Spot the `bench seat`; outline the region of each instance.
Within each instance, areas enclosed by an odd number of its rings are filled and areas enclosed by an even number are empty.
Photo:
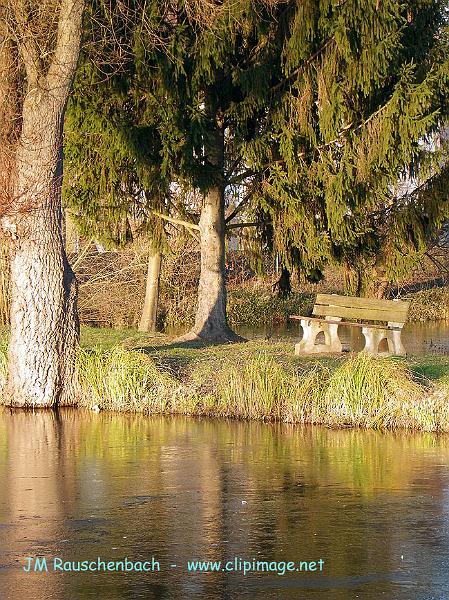
[[[406,301],[392,300],[379,300],[329,294],[318,294],[313,309],[312,316],[290,315],[290,319],[300,320],[304,333],[303,338],[295,347],[295,354],[342,353],[342,345],[338,335],[338,326],[342,325],[361,328],[365,339],[365,350],[371,354],[398,355],[405,356],[406,352],[401,340],[401,332],[407,318],[410,303]],[[380,344],[384,339],[387,344],[388,352],[379,352]],[[319,333],[324,333],[325,344],[317,344],[316,340]],[[343,320],[352,318],[363,322],[358,322]]]
[[[362,328],[366,326],[376,329],[383,329],[387,328],[392,330],[401,329],[401,326],[393,326],[373,324],[366,324],[357,322],[341,321],[336,320],[332,321],[325,318],[312,317],[308,316],[294,315],[290,315],[288,319],[295,320],[305,320],[321,322],[332,324],[342,325],[346,326]]]

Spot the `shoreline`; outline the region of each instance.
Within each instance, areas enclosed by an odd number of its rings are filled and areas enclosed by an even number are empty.
[[[403,429],[442,432],[449,432],[449,357],[440,355],[381,358],[362,353],[327,356],[294,356],[292,342],[270,342],[255,340],[229,346],[203,346],[196,344],[176,344],[161,336],[143,341],[130,350],[125,350],[126,343],[106,351],[96,347],[82,351],[79,362],[80,384],[80,406],[125,412],[141,412],[147,414],[181,415],[319,425],[335,428]]]
[[[294,356],[293,343],[255,340],[232,345],[208,346],[192,343],[179,344],[163,335],[152,337],[141,335],[118,340],[116,334],[108,338],[107,331],[87,329],[83,333],[83,345],[78,354],[79,393],[76,408],[153,415],[183,415],[199,417],[317,425],[341,429],[353,428],[439,432],[449,432],[449,355],[432,355],[400,357],[374,357],[365,353],[319,356]],[[5,409],[18,410],[22,408],[1,404]]]

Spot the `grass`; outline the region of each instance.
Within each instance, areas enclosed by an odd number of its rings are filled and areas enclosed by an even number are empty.
[[[82,328],[82,346],[78,353],[79,405],[86,408],[154,414],[174,414],[319,424],[331,427],[360,427],[378,429],[401,428],[428,431],[449,431],[449,356],[423,356],[404,359],[374,357],[364,353],[322,357],[295,357],[290,342],[252,341],[231,346],[203,346],[196,344],[178,344],[161,335],[152,338],[136,332]],[[0,335],[0,383],[6,372],[6,338]]]
[[[82,326],[80,343],[82,347],[87,348],[98,346],[106,350],[111,348],[126,341],[129,343],[137,342],[141,339],[143,339],[148,336],[139,332],[135,329],[122,329],[102,328]]]
[[[332,427],[401,428],[429,431],[449,431],[449,358],[440,356],[424,357],[411,357],[407,359],[373,357],[366,354],[320,357],[294,357],[292,343],[255,341],[229,346],[176,345],[161,337],[140,340],[142,348],[125,350],[124,346],[130,347],[134,338],[108,350],[83,349],[83,367],[80,371],[80,403],[85,406],[97,405],[101,408],[149,413],[160,413],[320,424]]]
[[[121,411],[154,412],[163,412],[168,402],[174,399],[180,386],[167,374],[158,370],[154,362],[149,357],[142,353],[134,351],[128,351],[122,347],[116,346],[108,350],[97,349],[89,350],[79,349],[77,363],[81,402],[92,406]]]

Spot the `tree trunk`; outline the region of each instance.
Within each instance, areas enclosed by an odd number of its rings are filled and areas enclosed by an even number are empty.
[[[225,234],[225,205],[223,176],[224,162],[224,137],[223,128],[217,127],[211,144],[208,149],[208,160],[215,167],[220,174],[218,183],[212,187],[204,196],[199,225],[201,253],[201,270],[198,291],[198,302],[194,327],[189,333],[181,337],[179,341],[197,339],[217,343],[240,341],[243,340],[230,329],[227,322],[226,307]]]
[[[376,289],[375,297],[378,299],[382,299],[386,298],[388,290],[389,283],[388,280],[381,280],[378,284],[377,291]]]
[[[224,203],[223,190],[218,186],[208,191],[204,199],[199,225],[200,229],[201,255],[201,270],[198,291],[198,302],[195,323],[192,332],[202,339],[214,342],[226,342],[239,340],[238,336],[232,332],[227,323],[226,306],[225,253],[225,242]]]
[[[62,172],[62,132],[65,107],[75,72],[79,53],[83,0],[61,0],[57,37],[53,58],[46,73],[39,71],[38,47],[33,47],[33,36],[25,37],[29,45],[21,53],[26,71],[28,85],[21,109],[21,131],[16,150],[12,208],[1,219],[1,226],[10,239],[11,297],[11,330],[8,361],[8,378],[3,400],[12,405],[26,407],[51,407],[57,404],[72,404],[76,399],[75,353],[79,337],[79,327],[76,309],[77,287],[75,278],[67,259],[63,242],[61,196]]]
[[[12,189],[15,169],[14,160],[14,153],[15,143],[20,134],[19,93],[17,66],[17,46],[9,35],[7,23],[7,10],[5,0],[0,0],[0,122],[0,218],[10,210],[13,196]]]
[[[17,184],[15,197],[20,198],[21,212],[14,218],[11,247],[11,333],[9,347],[9,374],[7,388],[7,399],[10,404],[18,406],[50,406],[73,403],[75,396],[75,354],[79,333],[76,305],[77,289],[76,280],[67,260],[62,236],[61,189],[62,166],[61,157],[63,106],[56,105],[50,95],[41,93],[39,98],[26,98],[23,109],[23,128],[17,158]]]
[[[141,318],[139,326],[139,331],[153,333],[156,331],[156,322],[159,293],[159,282],[161,266],[161,252],[155,251],[151,251],[148,261],[148,266],[145,297]]]

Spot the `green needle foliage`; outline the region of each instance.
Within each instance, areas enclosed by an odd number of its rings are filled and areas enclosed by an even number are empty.
[[[130,1],[117,5],[94,1],[88,5],[88,14],[85,20],[85,44],[72,95],[69,102],[65,122],[65,158],[64,201],[81,232],[87,236],[94,236],[108,245],[122,245],[130,239],[129,217],[146,228],[158,246],[164,238],[161,220],[153,217],[152,210],[165,211],[168,182],[161,177],[160,164],[160,141],[152,121],[146,118],[146,108],[136,89],[132,87],[136,76],[133,57],[136,40],[142,31],[157,32],[159,20],[152,3]],[[148,47],[152,48],[157,40],[149,36]]]
[[[402,3],[347,0],[338,4],[325,1],[292,5],[282,63],[285,80],[279,87],[267,132],[267,142],[252,148],[254,168],[275,159],[259,201],[259,210],[272,218],[274,244],[287,266],[299,262],[308,274],[319,273],[328,260],[337,260],[359,269],[380,264],[389,279],[402,276],[415,253],[423,250],[429,238],[448,215],[447,189],[448,175],[444,153],[430,151],[424,142],[443,126],[447,115],[447,39],[444,27],[445,3],[423,0]],[[410,195],[398,193],[398,181],[406,176],[416,178],[418,189]],[[265,151],[277,139],[276,157]]]
[[[113,47],[127,47],[128,53],[119,66],[107,56],[115,57],[118,51],[110,52],[110,44],[100,58],[88,48],[78,75],[66,122],[66,168],[68,173],[66,189],[67,202],[77,209],[87,223],[93,224],[99,203],[119,215],[128,204],[124,192],[138,189],[151,190],[155,186],[166,190],[167,182],[176,181],[204,192],[217,184],[228,186],[228,195],[237,194],[236,188],[246,181],[252,181],[256,174],[248,168],[252,153],[266,127],[266,118],[273,87],[280,82],[283,26],[278,22],[285,10],[284,3],[257,1],[224,2],[224,8],[207,27],[201,27],[192,15],[191,5],[182,1],[170,3],[169,9],[154,1],[145,5],[153,33],[139,23],[118,27],[119,35]],[[224,132],[224,163],[217,166],[210,159],[216,150],[214,136],[217,128]]]
[[[204,192],[221,185],[229,205],[242,205],[240,214],[258,225],[252,238],[258,245],[269,243],[288,267],[300,266],[306,275],[318,280],[326,263],[336,260],[368,279],[373,271],[389,281],[403,276],[417,263],[429,240],[449,214],[446,190],[449,178],[444,146],[435,152],[434,135],[444,127],[448,112],[448,73],[445,4],[442,0],[378,1],[369,0],[264,2],[241,0],[223,3],[210,19],[211,2],[205,4],[206,27],[191,15],[194,3],[180,1],[169,3],[146,2],[139,13],[118,23],[116,40],[109,40],[101,57],[87,51],[67,117],[66,197],[87,230],[98,229],[112,238],[123,237],[125,215],[136,209],[156,238],[163,235],[162,225],[152,211],[168,213],[170,181]],[[194,208],[182,198],[175,206],[178,216],[195,221]],[[410,193],[401,192],[408,177],[417,188]],[[223,161],[214,160],[222,151]]]

